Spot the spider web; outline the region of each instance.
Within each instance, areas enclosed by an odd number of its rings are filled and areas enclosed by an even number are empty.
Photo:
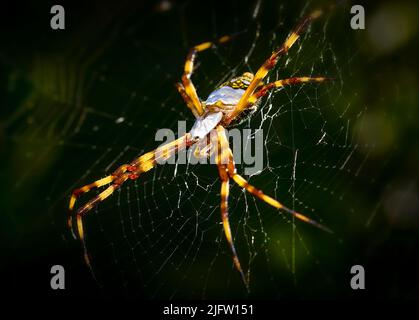
[[[91,211],[85,219],[86,239],[96,281],[99,285],[116,293],[154,298],[203,298],[315,296],[328,290],[338,292],[342,281],[332,269],[336,261],[344,261],[343,249],[348,247],[347,222],[363,207],[371,211],[378,203],[367,203],[361,195],[374,174],[364,171],[372,146],[360,143],[355,129],[363,125],[364,106],[357,105],[357,84],[350,83],[351,66],[356,58],[356,48],[351,47],[351,35],[341,31],[342,9],[338,9],[315,22],[269,75],[267,82],[295,76],[325,76],[335,79],[326,83],[301,85],[276,90],[266,97],[253,117],[240,125],[240,129],[263,130],[264,169],[248,178],[249,182],[288,206],[330,227],[335,233],[331,235],[297,221],[256,199],[232,183],[230,199],[230,220],[239,258],[250,279],[250,293],[246,291],[233,265],[220,222],[220,183],[215,165],[167,165],[158,167],[134,181],[129,181],[110,198]],[[27,140],[40,149],[33,164],[49,172],[50,186],[45,191],[45,205],[52,210],[54,224],[59,230],[65,221],[65,207],[71,190],[111,173],[120,165],[157,146],[154,136],[159,128],[170,128],[176,132],[179,120],[186,120],[189,129],[194,119],[173,86],[179,80],[187,50],[192,45],[230,33],[240,33],[232,42],[200,54],[193,81],[202,100],[222,82],[246,71],[255,72],[275,47],[279,46],[298,21],[313,8],[303,3],[289,5],[266,1],[244,4],[234,1],[227,4],[195,2],[178,3],[163,1],[157,6],[122,14],[123,19],[103,24],[100,37],[87,47],[75,42],[66,53],[68,73],[56,67],[61,61],[41,57],[36,61],[32,76],[41,94],[32,96],[10,122],[20,140]],[[96,190],[79,199],[79,205],[102,190]],[[254,148],[254,136],[250,136],[244,148]],[[25,183],[25,171],[16,180],[17,185]],[[65,242],[72,243],[68,231],[63,231]],[[244,173],[245,164],[237,164],[238,173]],[[97,34],[90,32],[83,40],[94,39]],[[57,79],[57,86],[52,85],[47,78]],[[339,37],[347,37],[346,41],[333,42]]]

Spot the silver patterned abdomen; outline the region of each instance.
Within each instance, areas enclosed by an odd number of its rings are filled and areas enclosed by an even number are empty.
[[[217,105],[217,107],[226,106],[232,107],[237,105],[239,101],[245,90],[238,88],[236,89],[229,86],[223,86],[216,90],[211,93],[208,97],[204,104],[206,108]],[[197,139],[201,139],[207,135],[210,131],[216,127],[223,117],[223,113],[220,111],[216,112],[210,112],[202,117],[197,118],[190,132],[193,138]]]
[[[197,139],[200,140],[206,136],[210,131],[216,127],[221,120],[223,116],[223,112],[215,112],[213,113],[209,113],[203,117],[201,117],[197,118],[191,130],[190,129],[190,133],[193,139]]]
[[[214,91],[210,94],[205,102],[204,102],[206,106],[209,106],[214,105],[218,102],[226,106],[233,106],[237,105],[245,90],[238,88],[236,89],[229,86],[224,86]]]

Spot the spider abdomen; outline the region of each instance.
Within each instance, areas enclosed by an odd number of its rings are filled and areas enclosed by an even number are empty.
[[[208,107],[215,105],[220,106],[220,105],[229,106],[233,106],[237,105],[245,90],[244,90],[240,88],[233,88],[229,86],[224,86],[217,89],[210,94],[207,99],[204,103]]]
[[[223,116],[223,112],[212,112],[214,113],[209,113],[203,117],[201,117],[197,118],[191,130],[190,129],[190,133],[193,139],[201,140],[203,138],[213,129],[216,127],[221,120]]]

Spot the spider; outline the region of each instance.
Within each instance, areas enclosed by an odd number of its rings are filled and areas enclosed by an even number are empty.
[[[245,275],[236,251],[230,225],[228,209],[229,185],[231,179],[237,184],[256,197],[277,209],[284,211],[298,219],[329,232],[328,228],[304,215],[289,208],[250,184],[236,171],[232,150],[230,149],[225,129],[241,116],[243,112],[255,109],[260,101],[270,90],[288,85],[292,85],[309,82],[320,82],[325,81],[326,77],[294,77],[264,84],[263,80],[276,65],[280,56],[287,53],[291,46],[296,42],[307,25],[323,13],[318,9],[304,18],[289,35],[281,46],[275,50],[257,71],[255,75],[247,72],[223,84],[210,94],[204,102],[199,98],[191,78],[197,53],[204,51],[218,44],[224,43],[230,40],[232,36],[224,36],[215,42],[206,42],[191,48],[187,56],[181,81],[176,86],[184,101],[195,117],[195,123],[190,131],[176,140],[163,145],[152,151],[139,156],[130,163],[121,165],[111,174],[73,191],[69,204],[68,225],[76,238],[73,228],[77,230],[77,236],[81,240],[84,251],[84,258],[87,264],[91,268],[84,238],[83,216],[99,203],[107,198],[127,180],[134,180],[157,165],[158,160],[168,158],[181,150],[189,147],[204,139],[210,139],[210,145],[217,147],[219,151],[215,158],[221,183],[221,216],[224,233],[232,255],[234,266],[247,288],[249,280]],[[73,211],[77,197],[95,188],[106,186],[108,187],[77,210],[76,215],[76,228],[73,227]]]

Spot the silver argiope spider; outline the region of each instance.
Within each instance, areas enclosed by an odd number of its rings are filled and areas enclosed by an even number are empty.
[[[221,215],[225,236],[230,248],[233,258],[234,266],[240,274],[243,282],[248,288],[248,280],[243,271],[234,244],[229,221],[228,208],[229,184],[231,179],[251,194],[277,209],[283,210],[298,219],[327,231],[331,232],[328,228],[302,214],[290,209],[275,199],[265,194],[260,190],[251,185],[241,176],[236,171],[233,155],[224,130],[246,110],[256,107],[261,98],[274,88],[308,82],[321,82],[327,79],[323,77],[295,77],[264,84],[263,80],[278,62],[279,56],[287,53],[290,48],[298,39],[309,23],[321,15],[321,11],[315,11],[303,19],[280,47],[276,49],[257,71],[255,75],[248,72],[223,84],[209,95],[206,101],[201,101],[191,80],[196,54],[215,46],[214,42],[205,42],[190,49],[185,65],[181,83],[177,83],[177,88],[189,108],[195,116],[196,120],[191,130],[183,136],[135,159],[131,163],[122,165],[110,175],[73,191],[70,200],[68,222],[69,227],[73,231],[73,211],[77,197],[95,188],[109,185],[105,190],[78,209],[76,213],[77,234],[83,245],[85,261],[90,268],[91,266],[84,239],[83,216],[96,205],[107,198],[126,181],[137,179],[141,174],[150,170],[157,165],[158,160],[168,158],[181,150],[191,146],[198,142],[211,136],[210,144],[217,147],[219,151],[216,157],[216,162],[221,183]],[[221,44],[230,40],[231,36],[224,36],[216,42]]]

